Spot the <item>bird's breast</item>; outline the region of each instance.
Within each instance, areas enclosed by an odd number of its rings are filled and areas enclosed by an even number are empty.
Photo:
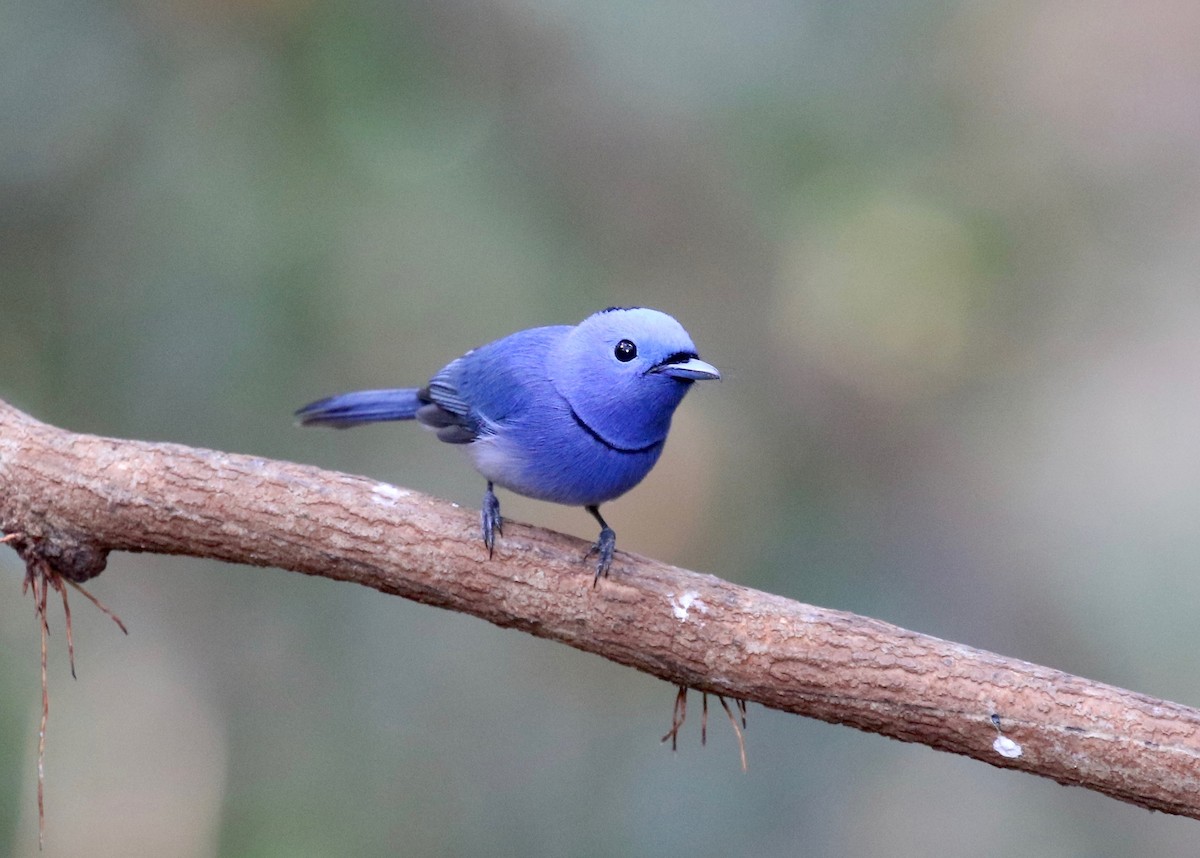
[[[663,441],[636,451],[622,451],[613,448],[570,421],[552,426],[507,426],[500,432],[482,437],[468,446],[476,468],[484,477],[519,494],[541,500],[580,506],[603,503],[624,494],[640,482],[655,464],[662,450]]]

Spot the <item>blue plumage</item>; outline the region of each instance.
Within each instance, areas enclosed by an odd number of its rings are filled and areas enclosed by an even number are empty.
[[[490,554],[502,525],[494,484],[533,498],[586,508],[601,525],[600,538],[590,553],[598,554],[596,578],[607,574],[615,546],[615,535],[599,514],[599,505],[628,491],[650,471],[661,453],[674,411],[694,381],[721,377],[715,368],[699,359],[688,333],[670,315],[646,308],[611,308],[593,315],[574,326],[553,326],[523,330],[464,354],[441,369],[424,388],[360,391],[333,396],[307,405],[296,413],[302,424],[344,427],[367,422],[414,419],[437,432],[440,440],[465,446],[488,483],[482,510],[483,537]]]
[[[324,425],[336,428],[347,428],[361,423],[413,419],[423,404],[416,389],[387,389],[383,390],[365,390],[337,395],[309,404],[297,413],[304,425]]]

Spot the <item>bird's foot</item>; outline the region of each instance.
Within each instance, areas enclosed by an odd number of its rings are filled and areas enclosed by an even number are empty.
[[[597,555],[596,571],[593,586],[595,587],[601,577],[607,577],[614,553],[616,537],[614,531],[605,525],[601,531],[597,541],[584,556],[585,560],[593,554]]]
[[[501,516],[499,502],[493,490],[493,484],[489,482],[483,498],[481,510],[481,519],[483,538],[484,543],[488,551],[489,559],[493,556],[496,534],[502,535],[502,526],[503,520]]]

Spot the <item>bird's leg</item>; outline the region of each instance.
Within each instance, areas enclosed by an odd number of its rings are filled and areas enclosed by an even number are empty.
[[[600,577],[607,577],[615,548],[616,534],[607,524],[600,514],[598,505],[589,505],[584,508],[601,524],[601,530],[597,541],[589,550],[585,556],[585,559],[594,553],[598,555],[596,570],[593,586],[597,585]]]
[[[488,550],[490,559],[493,555],[496,533],[502,534],[502,524],[503,520],[500,513],[499,501],[494,493],[492,481],[488,481],[481,508],[481,520],[484,543]]]

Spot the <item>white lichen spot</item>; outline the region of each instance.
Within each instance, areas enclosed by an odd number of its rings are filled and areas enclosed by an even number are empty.
[[[1005,736],[997,736],[993,743],[994,750],[1003,757],[1013,759],[1018,758],[1023,754],[1023,749],[1020,744]]]
[[[695,591],[686,591],[677,600],[673,593],[669,595],[674,615],[682,622],[688,619],[690,610],[694,608],[703,614],[708,612],[708,606],[699,599],[699,593]]]
[[[409,495],[410,491],[385,483],[376,483],[373,489],[373,495],[376,503],[385,506],[395,506],[397,500]]]
[[[772,642],[768,640],[757,640],[752,637],[747,637],[741,643],[742,648],[744,653],[748,655],[759,655],[769,653],[772,648]]]

